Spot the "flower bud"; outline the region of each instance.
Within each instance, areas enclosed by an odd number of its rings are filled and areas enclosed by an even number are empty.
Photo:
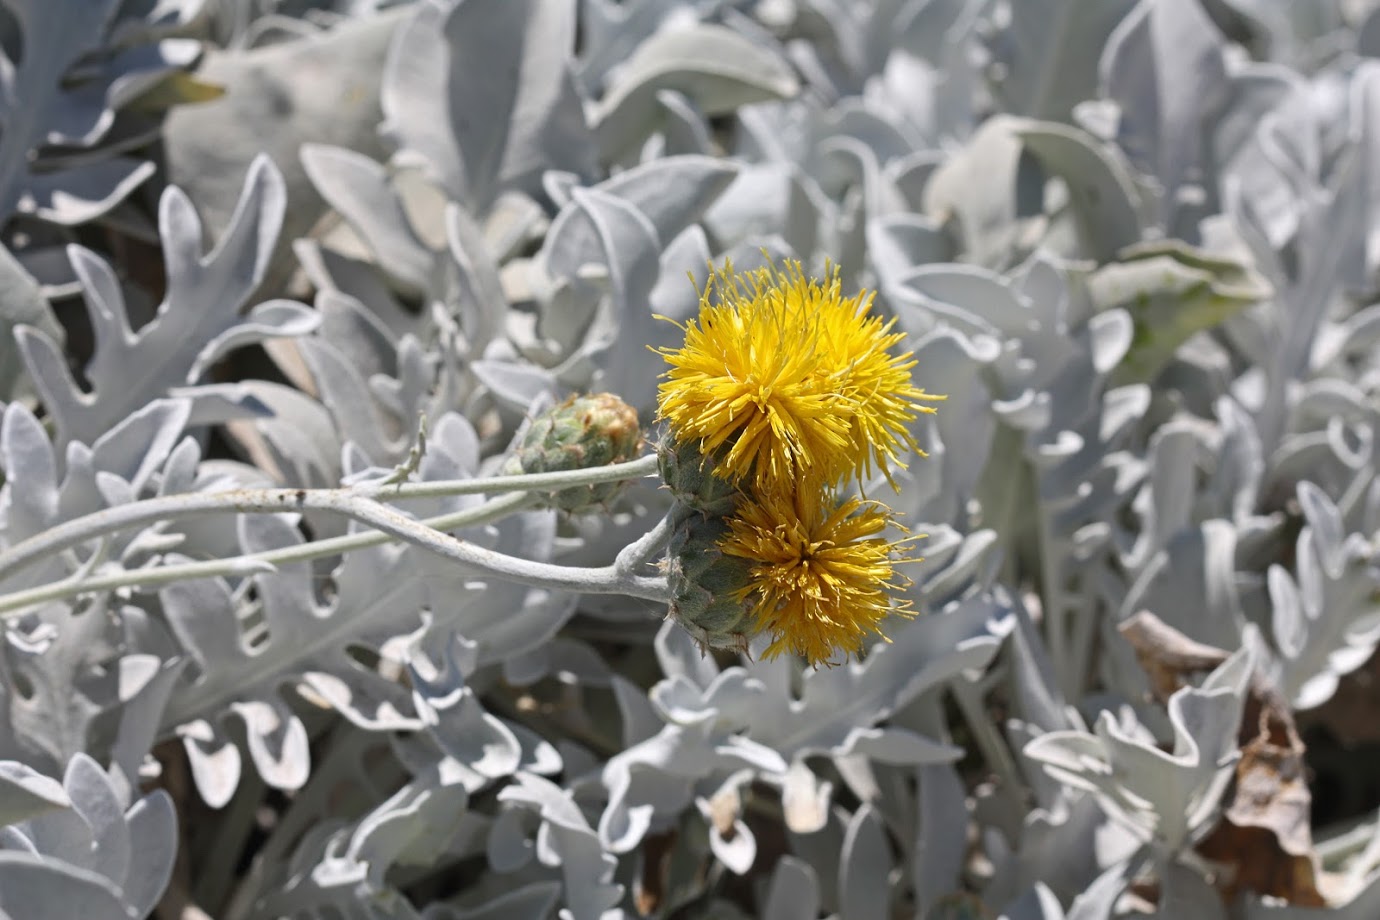
[[[661,477],[675,500],[700,512],[705,516],[718,517],[732,514],[739,494],[736,485],[712,473],[714,464],[703,456],[697,443],[692,440],[677,443],[668,436],[658,446],[657,451]]]
[[[730,648],[745,652],[749,639],[758,631],[756,618],[744,595],[751,577],[749,560],[724,554],[718,545],[729,529],[722,519],[688,515],[676,529],[668,543],[668,578],[672,596],[669,606],[669,617],[677,622],[704,648]]]
[[[643,441],[636,411],[614,394],[601,393],[582,396],[572,396],[534,419],[503,469],[506,474],[538,473],[593,468],[635,459],[641,450]],[[610,503],[626,484],[619,482],[569,487],[551,494],[550,505],[567,511],[579,512]]]

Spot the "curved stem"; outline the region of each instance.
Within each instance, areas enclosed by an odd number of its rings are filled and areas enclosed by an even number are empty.
[[[332,511],[369,523],[370,508],[381,507],[378,502],[496,492],[531,491],[555,491],[565,487],[617,481],[645,476],[656,471],[657,459],[654,454],[633,461],[590,469],[463,480],[376,485],[336,489],[247,489],[208,493],[187,493],[154,498],[106,509],[68,521],[19,543],[0,554],[0,580],[32,562],[91,539],[134,527],[191,515],[218,513],[275,513],[308,510]]]
[[[418,521],[365,497],[337,496],[330,508],[375,527],[371,532],[328,539],[302,545],[226,559],[166,565],[87,578],[81,571],[64,581],[0,596],[0,617],[39,603],[99,591],[138,586],[146,587],[199,578],[242,575],[275,570],[277,566],[379,545],[397,539],[441,555],[481,574],[557,590],[605,594],[623,594],[656,601],[669,600],[669,590],[663,577],[637,576],[615,564],[596,568],[569,567],[534,562],[488,550],[451,536],[441,531],[484,523],[539,504],[541,498],[525,493],[513,493],[471,509]]]
[[[623,548],[617,555],[613,564],[615,570],[623,574],[631,573],[639,566],[649,561],[655,554],[666,546],[675,528],[682,518],[681,506],[677,504],[650,530],[636,541]]]
[[[594,568],[569,567],[525,560],[486,549],[433,530],[391,508],[367,498],[345,496],[332,503],[334,508],[397,538],[472,568],[477,572],[537,587],[585,593],[621,594],[659,601],[669,600],[670,595],[665,578],[638,576],[621,573],[613,566]]]
[[[652,453],[631,461],[583,469],[531,474],[504,475],[462,480],[421,481],[397,484],[367,484],[341,491],[382,500],[428,498],[515,491],[554,492],[568,487],[615,482],[656,474],[658,467],[657,455]]]
[[[32,605],[89,593],[132,587],[151,587],[180,581],[214,577],[235,577],[274,571],[280,566],[344,553],[392,542],[394,538],[375,529],[283,548],[229,558],[170,564],[97,576],[88,575],[95,566],[87,565],[62,581],[0,595],[0,616]],[[487,502],[480,506],[426,519],[418,523],[436,530],[445,531],[486,523],[534,506],[540,502],[540,497],[525,493],[514,493]]]

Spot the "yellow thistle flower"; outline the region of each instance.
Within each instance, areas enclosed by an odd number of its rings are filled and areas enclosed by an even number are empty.
[[[751,560],[750,582],[738,595],[752,603],[758,631],[767,631],[772,640],[762,656],[769,659],[787,651],[801,655],[812,665],[829,662],[838,649],[848,656],[860,653],[865,633],[881,634],[880,623],[892,611],[910,617],[909,601],[895,604],[889,592],[907,587],[910,582],[894,570],[898,563],[918,560],[907,555],[912,538],[891,542],[879,536],[893,520],[886,505],[853,497],[841,501],[830,491],[797,491],[790,493],[778,491],[743,498],[720,545],[724,554]]]
[[[904,337],[891,331],[894,323],[870,315],[872,293],[843,298],[837,267],[823,283],[807,278],[798,262],[788,262],[783,270],[771,267],[740,275],[728,264],[713,273],[702,295],[699,317],[684,324],[685,342],[681,349],[660,348],[670,367],[659,389],[659,416],[667,421],[676,442],[698,441],[703,452],[716,457],[715,474],[737,484],[749,478],[757,490],[794,490],[801,480],[828,485],[870,472],[874,461],[890,480],[889,462],[899,464],[901,447],[920,451],[907,427],[919,414],[936,411],[922,403],[938,399],[911,384],[912,354],[896,356],[887,351]]]
[[[921,457],[928,456],[917,444],[908,426],[920,413],[933,414],[936,409],[921,402],[943,401],[947,396],[929,394],[911,383],[911,371],[917,364],[910,351],[896,357],[888,351],[905,338],[905,332],[892,332],[895,322],[869,314],[874,294],[870,292],[853,300],[856,306],[847,312],[847,320],[837,314],[826,338],[829,372],[839,382],[842,401],[850,407],[850,441],[862,447],[861,466],[848,470],[845,475],[870,476],[874,462],[895,489],[888,464],[893,461],[904,470],[907,465],[898,458],[902,449],[907,448]],[[837,291],[838,281],[836,271],[829,282]],[[845,309],[848,302],[839,302]]]

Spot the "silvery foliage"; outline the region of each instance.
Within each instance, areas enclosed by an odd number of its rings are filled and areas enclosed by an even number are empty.
[[[140,154],[157,131],[150,94],[195,63],[200,54],[200,43],[178,34],[181,26],[196,14],[196,4],[121,3],[116,0],[61,0],[57,3],[14,0],[0,5],[0,69],[5,75],[0,100],[0,221],[32,219],[46,223],[25,234],[31,242],[18,247],[6,236],[0,262],[5,291],[0,300],[0,398],[7,398],[20,376],[12,338],[14,326],[27,323],[57,334],[60,329],[45,306],[39,285],[71,282],[61,255],[62,229],[104,217],[151,177],[157,168]]]
[[[179,25],[195,14],[194,4],[122,4],[116,1],[44,3],[14,0],[5,4],[7,26],[4,51],[5,89],[0,108],[0,211],[7,219],[19,212],[63,225],[79,224],[102,216],[154,173],[154,164],[125,154],[138,126],[120,114],[173,71],[193,64],[200,53],[197,42],[174,36]]]
[[[87,754],[79,752],[68,762],[60,782],[14,760],[2,764],[6,791],[4,849],[0,856],[0,876],[5,881],[0,906],[7,916],[42,917],[70,916],[73,909],[89,912],[91,916],[146,917],[156,904],[169,880],[176,855],[176,815],[171,797],[162,789],[132,801],[128,788],[120,790],[103,768]]]
[[[570,392],[613,390],[651,419],[662,347],[696,308],[708,261],[800,257],[816,273],[832,262],[908,334],[918,384],[949,399],[914,428],[929,457],[869,489],[928,537],[911,575],[915,620],[895,619],[862,662],[812,672],[789,660],[707,657],[646,604],[474,579],[409,546],[387,545],[262,572],[45,602],[7,620],[0,653],[0,913],[14,917],[147,916],[166,890],[221,917],[604,918],[754,910],[767,918],[925,916],[980,903],[990,916],[1100,920],[1128,915],[1132,881],[1150,871],[1161,883],[1160,915],[1229,916],[1192,851],[1218,820],[1250,679],[1265,679],[1298,711],[1321,707],[1380,644],[1376,559],[1380,208],[1380,14],[1365,2],[1257,0],[415,0],[409,3],[14,3],[0,82],[0,209],[15,229],[0,260],[0,549],[87,514],[149,497],[268,485],[309,488],[375,480],[406,459],[426,421],[421,480],[492,475],[526,416]],[[156,309],[95,237],[19,233],[20,222],[138,224],[139,208],[119,205],[152,171],[134,154],[157,122],[125,123],[127,103],[195,58],[183,35],[220,43],[218,73],[257,75],[238,101],[165,136],[173,164],[286,135],[296,151],[225,163],[238,188],[234,205],[169,184],[155,199],[164,286]],[[321,513],[179,518],[46,558],[0,581],[5,593],[88,574],[280,549],[361,529]],[[663,514],[666,494],[638,483],[605,514],[576,518],[530,510],[457,536],[532,560],[601,565]],[[294,105],[274,79],[307,61],[323,87],[357,69],[358,23],[388,34],[369,140]],[[1143,609],[1231,657],[1161,706],[1115,625]],[[47,300],[79,292],[93,341],[82,364]],[[1337,916],[1372,917],[1380,882],[1359,862]],[[250,346],[273,358],[275,379],[226,379],[219,369]],[[469,497],[402,503],[422,518],[476,505]],[[1295,916],[1293,908],[1246,895],[1241,917]],[[275,821],[246,849],[258,813],[269,805]],[[974,840],[991,872],[975,876],[965,848]],[[757,885],[728,902],[731,876]]]

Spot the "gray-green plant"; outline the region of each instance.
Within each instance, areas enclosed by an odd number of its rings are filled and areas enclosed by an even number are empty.
[[[1219,825],[1242,752],[1237,734],[1259,684],[1300,715],[1325,706],[1380,645],[1380,431],[1380,6],[1367,0],[229,0],[2,1],[0,50],[0,918],[194,916],[249,918],[930,918],[1375,917],[1380,910],[1380,823],[1316,832],[1330,903],[1317,911],[1247,891],[1225,900],[1195,847]],[[661,551],[680,529],[653,453],[614,465],[536,473],[516,455],[541,414],[574,394],[615,393],[653,429],[660,355],[696,310],[710,261],[747,269],[783,255],[872,291],[916,354],[915,383],[949,398],[912,432],[930,457],[911,461],[889,502],[924,542],[908,593],[918,617],[894,621],[860,661],[820,671],[733,648],[707,654],[672,620]],[[1224,658],[1162,700],[1117,627],[1143,610]],[[573,487],[602,501],[570,513],[549,500]]]

